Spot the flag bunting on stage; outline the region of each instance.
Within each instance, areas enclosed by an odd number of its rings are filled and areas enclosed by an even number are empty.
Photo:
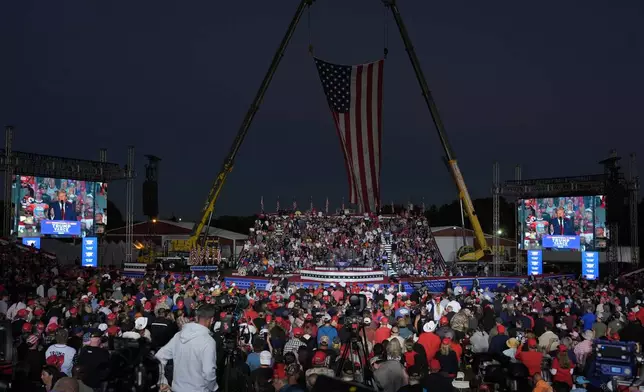
[[[331,110],[344,155],[349,184],[350,202],[358,205],[363,212],[374,212],[380,204],[380,183],[382,126],[383,78],[384,60],[351,66],[332,64],[316,58],[315,61],[328,103]]]

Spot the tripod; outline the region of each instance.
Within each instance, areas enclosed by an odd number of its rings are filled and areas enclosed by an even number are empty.
[[[362,323],[356,328],[352,328],[349,324],[350,332],[350,337],[344,342],[344,347],[341,354],[336,371],[336,377],[340,377],[344,369],[347,360],[349,360],[353,374],[354,381],[368,385],[377,390],[383,390],[373,376],[373,371],[370,365],[367,350],[367,342],[365,328]],[[362,377],[358,377],[359,369],[356,365],[356,360],[360,363],[364,364],[362,371]],[[354,355],[358,356],[355,358]]]
[[[237,358],[238,354],[237,349],[234,345],[231,349],[229,344],[225,342],[224,349],[226,354],[224,372],[224,379],[223,392],[229,392],[230,390],[231,377],[234,373],[236,375],[235,380],[238,380],[239,372],[237,372]],[[241,392],[249,389],[246,386]],[[236,344],[236,340],[232,341],[237,345]]]

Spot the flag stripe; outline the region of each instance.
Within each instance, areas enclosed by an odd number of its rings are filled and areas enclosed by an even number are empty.
[[[365,152],[363,140],[362,118],[363,112],[363,66],[360,65],[355,68],[355,84],[352,79],[352,85],[355,85],[355,99],[352,98],[352,104],[353,110],[351,111],[355,122],[352,130],[356,141],[354,158],[355,156],[358,161],[354,165],[359,176],[356,182],[360,192],[359,193],[360,205],[368,205],[368,192],[366,184],[367,179],[365,169],[365,164],[364,160],[365,156]]]
[[[345,167],[347,174],[350,192],[350,199],[353,199],[353,179],[350,160],[350,157],[347,151],[343,129],[345,128],[341,124],[339,116],[344,116],[335,112],[332,112],[337,133],[340,142],[344,157]]]
[[[378,186],[375,180],[376,176],[376,170],[375,151],[373,143],[374,139],[374,132],[367,132],[367,141],[369,148],[369,177],[371,184],[371,192],[368,194],[373,197],[369,201],[369,205],[376,205],[377,201],[375,197],[378,193]],[[370,102],[372,102],[373,92],[373,85],[374,65],[370,63],[367,67],[367,89],[366,94]],[[365,117],[367,121],[367,129],[374,129],[373,112],[373,105],[365,105]]]
[[[378,167],[377,178],[380,179],[381,169],[381,162],[382,140],[382,113],[383,91],[383,83],[384,61],[380,61],[378,65],[379,72],[378,70],[377,85],[377,97],[374,102],[377,102],[377,115],[378,133],[377,131],[378,139],[377,151],[378,153],[377,161]],[[380,186],[378,186],[378,195],[380,195]]]
[[[376,203],[376,209],[378,209],[380,205],[380,201],[379,197],[380,193],[380,185],[379,181],[380,175],[380,137],[382,126],[379,116],[380,116],[380,110],[381,92],[378,84],[382,70],[382,62],[381,62],[374,65],[373,69],[374,69],[372,76],[372,102],[376,102],[376,106],[371,114],[373,127],[377,128],[372,132],[373,138],[371,143],[373,150],[373,176],[375,183],[375,190],[374,192],[377,198]]]

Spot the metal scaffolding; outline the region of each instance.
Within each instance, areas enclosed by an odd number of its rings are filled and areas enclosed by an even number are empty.
[[[502,259],[500,252],[500,175],[500,170],[499,163],[495,162],[493,165],[493,187],[492,191],[493,197],[493,276],[500,276],[500,266]]]
[[[631,256],[633,265],[639,264],[639,238],[638,223],[639,185],[639,178],[637,170],[636,154],[632,153],[630,156],[629,179],[628,183],[629,197],[630,232],[631,244]]]
[[[518,213],[518,206],[516,202],[514,207],[515,215],[515,234],[517,239],[516,254],[515,271],[518,276],[522,275],[522,268],[524,260],[524,252],[520,251],[522,245],[517,241],[523,241],[523,233],[519,231],[520,229],[517,223],[519,218]],[[522,168],[520,165],[516,165],[514,179],[518,182],[522,181]]]
[[[3,156],[4,160],[3,170],[5,174],[4,179],[4,216],[2,229],[4,237],[9,237],[11,232],[14,209],[12,203],[12,190],[13,176],[15,175],[12,149],[13,141],[13,126],[5,126],[5,148]]]
[[[98,182],[109,182],[123,180],[131,181],[135,176],[133,168],[129,170],[115,163],[107,162],[107,149],[100,149],[98,161],[61,157],[22,152],[13,150],[14,126],[5,126],[5,147],[0,153],[0,168],[4,173],[4,216],[2,228],[5,237],[9,237],[14,234],[16,224],[14,219],[17,215],[17,207],[12,198],[12,189],[14,182],[14,176],[18,175],[80,180]],[[126,216],[133,216],[133,204],[126,205]],[[127,152],[133,154],[133,149]]]
[[[135,172],[134,167],[135,163],[134,146],[128,146],[126,173],[126,244],[125,263],[132,263],[133,253],[133,232],[134,210],[134,184]]]

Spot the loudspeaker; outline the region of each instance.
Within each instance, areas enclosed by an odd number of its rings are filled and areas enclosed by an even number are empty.
[[[620,184],[612,184],[609,189],[606,196],[606,223],[616,223],[621,224],[628,215],[627,190]]]
[[[149,217],[157,217],[159,213],[158,200],[158,183],[155,181],[145,181],[143,185],[143,214]]]
[[[12,363],[14,355],[14,348],[12,332],[12,325],[10,321],[5,320],[0,323],[0,363]]]
[[[363,384],[359,384],[354,382],[346,382],[341,380],[328,377],[323,375],[319,375],[316,380],[313,388],[311,392],[376,392],[375,389],[369,387]]]

